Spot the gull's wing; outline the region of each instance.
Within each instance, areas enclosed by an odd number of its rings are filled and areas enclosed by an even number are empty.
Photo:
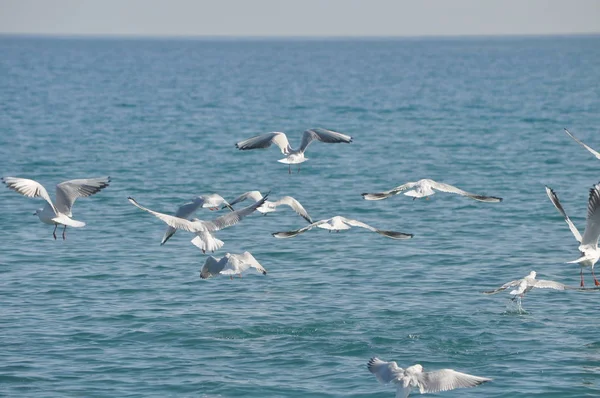
[[[600,153],[596,151],[581,141],[573,135],[565,128],[564,130],[566,133],[568,135],[574,140],[590,152],[597,158],[600,159]]]
[[[238,223],[245,217],[252,213],[266,201],[269,194],[268,192],[263,198],[253,204],[242,209],[231,212],[226,215],[217,218],[211,221],[202,221],[202,223],[206,228],[206,230],[212,232],[220,230],[229,227]]]
[[[33,180],[23,178],[13,177],[4,177],[0,180],[9,188],[25,196],[30,197],[40,197],[46,200],[54,211],[55,213],[59,213],[52,202],[45,188],[39,183]]]
[[[198,197],[191,202],[189,202],[179,207],[175,214],[175,217],[186,219],[190,218],[204,202],[203,198]],[[168,226],[165,232],[161,241],[161,245],[163,245],[176,233],[176,229],[170,226]]]
[[[382,383],[387,383],[391,382],[396,381],[403,376],[404,370],[397,366],[396,362],[393,361],[389,362],[383,361],[376,357],[372,357],[367,364],[368,370],[373,374],[374,374],[378,381]]]
[[[273,206],[286,205],[290,207],[299,215],[305,219],[308,223],[313,223],[313,221],[305,209],[297,200],[289,196],[285,196],[280,199],[274,202],[273,201]]]
[[[264,275],[268,273],[249,252],[245,252],[242,254],[236,255],[234,254],[230,255],[227,262],[224,267],[219,273],[226,275],[231,275],[240,273],[250,268],[255,268]]]
[[[486,196],[474,194],[463,190],[448,184],[442,183],[437,182],[432,180],[429,180],[432,188],[443,192],[459,194],[459,195],[466,196],[472,199],[483,202],[501,202],[502,198],[490,196]]]
[[[272,233],[273,236],[277,238],[289,238],[294,237],[311,229],[326,222],[330,220],[328,219],[324,219],[326,220],[321,220],[308,225],[302,228],[296,230],[280,232]]]
[[[225,257],[219,259],[212,256],[209,256],[205,262],[201,270],[200,277],[203,279],[211,278],[210,277],[219,273],[224,267],[227,261]]]
[[[92,196],[108,186],[111,180],[109,176],[105,177],[84,179],[78,179],[66,181],[61,183],[56,186],[56,208],[59,212],[70,216],[72,215],[71,210],[73,205],[77,198]]]
[[[418,183],[414,182],[409,182],[399,186],[390,190],[382,192],[376,193],[363,193],[361,194],[365,200],[380,200],[385,199],[392,196],[400,193],[414,187]]]
[[[509,282],[494,290],[489,291],[485,291],[482,293],[486,294],[490,294],[489,295],[498,293],[499,292],[507,289],[507,288],[519,285],[523,279],[518,279],[520,280],[514,280]]]
[[[150,213],[158,218],[164,222],[171,227],[178,229],[184,230],[190,232],[197,232],[205,230],[204,226],[204,222],[193,222],[186,219],[181,218],[153,211],[140,205],[134,198],[128,197],[129,202],[140,209]]]
[[[348,135],[333,131],[321,128],[315,128],[304,131],[299,151],[304,152],[311,143],[316,140],[326,143],[352,143],[352,137]]]
[[[239,196],[229,203],[232,206],[247,199],[250,199],[254,201],[257,201],[263,198],[259,191],[249,191]]]
[[[562,206],[559,200],[557,195],[554,190],[547,186],[545,186],[546,192],[549,198],[554,205],[557,209],[563,216],[576,240],[580,243],[582,242],[582,236],[578,230],[567,215]],[[589,206],[588,211],[589,213]]]
[[[589,197],[586,226],[581,242],[581,246],[587,246],[593,249],[597,249],[598,240],[600,236],[600,182],[591,188]]]
[[[351,226],[366,228],[367,229],[392,239],[409,239],[413,237],[413,234],[410,234],[392,231],[380,230],[370,226],[369,225],[359,221],[342,217],[343,222]]]
[[[547,288],[557,290],[563,290],[568,289],[566,288],[568,287],[561,283],[553,281],[545,280],[536,280],[533,286],[536,288]]]
[[[236,148],[241,150],[245,150],[261,148],[267,148],[274,144],[278,146],[283,154],[289,154],[291,150],[287,137],[284,132],[273,132],[255,136],[250,138],[236,143]]]
[[[474,387],[485,382],[491,381],[491,379],[467,374],[450,369],[443,369],[441,370],[421,373],[416,376],[419,389],[421,394],[426,393],[433,393],[443,391],[452,390],[458,388]]]

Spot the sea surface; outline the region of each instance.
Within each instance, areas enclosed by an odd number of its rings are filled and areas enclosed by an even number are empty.
[[[545,183],[555,189],[573,221],[583,232],[589,188],[600,180],[600,162],[562,132],[564,127],[600,151],[600,36],[546,37],[315,40],[51,38],[1,36],[0,41],[0,175],[32,178],[43,184],[54,198],[54,185],[64,180],[111,175],[112,185],[95,196],[76,201],[73,218],[88,223],[84,229],[67,228],[67,239],[52,239],[52,228],[31,215],[44,201],[23,197],[3,187],[0,192],[0,395],[10,397],[394,397],[394,385],[380,385],[365,365],[373,355],[405,367],[419,362],[428,370],[448,368],[495,379],[479,387],[437,394],[446,397],[600,397],[600,291],[532,291],[523,299],[523,312],[510,303],[508,291],[490,297],[481,293],[536,270],[539,277],[579,286],[579,266],[564,263],[578,257],[577,243],[544,192]],[[288,208],[265,216],[256,213],[216,235],[226,243],[214,256],[250,251],[268,271],[266,277],[253,271],[233,280],[223,276],[201,281],[199,271],[207,256],[190,244],[192,234],[180,231],[164,246],[158,245],[166,225],[128,203],[128,195],[151,209],[168,213],[195,196],[215,192],[229,199],[249,190],[270,191],[273,200],[288,194],[299,200],[315,220],[341,215],[384,229],[413,233],[413,240],[394,241],[360,228],[333,234],[318,228],[291,239],[274,239],[270,233],[300,228],[307,223]],[[276,161],[284,156],[275,148],[241,152],[233,144],[266,131],[286,131],[293,147],[299,145],[304,129],[321,126],[352,135],[353,144],[311,144],[299,174]],[[441,192],[426,200],[399,195],[383,201],[364,201],[360,193],[385,190],[420,178],[432,178],[472,192],[503,197],[503,203],[483,203]],[[203,209],[196,216],[209,220],[223,213]],[[588,269],[584,270],[586,286],[594,286]]]

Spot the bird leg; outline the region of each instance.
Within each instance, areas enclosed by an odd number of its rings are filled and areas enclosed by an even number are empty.
[[[299,164],[297,171],[298,174],[300,171],[300,166]]]
[[[289,164],[288,167],[288,174],[291,174],[291,164]]]
[[[240,279],[242,278],[242,275],[240,274],[238,274]]]
[[[233,280],[233,275],[230,275],[230,280]]]
[[[201,249],[203,254],[207,253],[206,252],[205,249]]]
[[[600,286],[600,282],[596,279],[593,267],[591,271],[592,273],[592,275],[594,279],[594,282],[596,286]]]
[[[63,240],[66,240],[66,234],[65,236],[67,225],[65,225],[63,230],[62,235]]]
[[[581,280],[580,283],[580,287],[584,287],[583,271],[583,268],[581,268],[580,275]]]
[[[55,224],[55,227],[53,232],[53,236],[55,240],[57,239],[56,235],[56,231],[58,224]]]
[[[413,197],[413,201],[416,200],[416,197]]]

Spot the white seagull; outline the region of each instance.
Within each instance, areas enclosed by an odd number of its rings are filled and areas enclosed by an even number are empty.
[[[579,286],[584,287],[583,272],[583,267],[587,266],[591,267],[591,272],[596,286],[600,286],[600,282],[596,278],[594,272],[594,266],[600,257],[600,250],[598,250],[598,240],[600,236],[600,182],[590,189],[588,204],[586,228],[582,236],[565,212],[556,194],[550,187],[546,186],[546,193],[554,205],[564,218],[575,238],[580,244],[578,248],[581,256],[577,259],[567,263],[577,263],[582,267],[580,273],[581,281]]]
[[[241,254],[234,254],[226,253],[224,257],[220,258],[209,256],[201,269],[200,276],[203,280],[219,274],[229,275],[232,280],[234,275],[238,275],[241,277],[242,272],[250,268],[254,268],[259,272],[266,276],[267,272],[255,258],[252,254],[247,251]]]
[[[569,288],[565,285],[558,282],[546,280],[539,280],[535,279],[537,275],[535,271],[532,271],[522,279],[516,280],[506,283],[497,289],[483,292],[485,294],[495,294],[511,287],[517,287],[508,294],[513,295],[512,299],[513,301],[518,298],[522,298],[530,291],[534,288],[542,288],[558,290],[565,290]]]
[[[304,131],[299,149],[292,149],[288,141],[286,134],[282,132],[274,132],[262,134],[236,143],[236,148],[243,150],[262,148],[268,148],[273,144],[277,145],[286,157],[277,161],[289,165],[288,170],[291,175],[291,164],[300,164],[309,159],[304,156],[304,153],[310,144],[316,140],[326,143],[352,143],[352,137],[341,133],[321,128],[315,128]],[[301,167],[298,166],[298,173]]]
[[[453,193],[468,197],[475,200],[483,202],[501,202],[503,198],[473,194],[460,189],[451,185],[434,181],[430,179],[422,179],[415,182],[409,182],[399,186],[391,190],[378,193],[363,193],[362,195],[365,200],[381,200],[404,192],[405,195],[413,197],[413,199],[425,197],[435,194],[435,189],[442,192]]]
[[[175,214],[176,217],[188,219],[196,212],[199,207],[206,208],[213,210],[218,210],[219,206],[223,205],[233,211],[235,211],[228,202],[224,198],[217,194],[212,194],[195,197],[192,201],[180,206]],[[160,244],[163,245],[176,233],[176,229],[170,226],[168,226],[162,239]]]
[[[214,237],[212,233],[239,223],[243,218],[256,210],[265,201],[268,194],[263,199],[252,205],[236,211],[234,211],[210,221],[204,221],[196,218],[189,220],[153,211],[140,205],[137,201],[131,197],[128,198],[129,202],[139,208],[152,214],[173,228],[195,233],[196,237],[191,242],[205,253],[209,251],[213,252],[223,246],[224,242]]]
[[[54,204],[45,188],[39,183],[33,180],[29,179],[13,177],[4,177],[0,180],[9,188],[27,197],[41,197],[47,201],[44,207],[36,210],[34,214],[38,216],[41,221],[47,224],[55,226],[53,233],[54,240],[56,237],[56,230],[59,224],[64,226],[62,234],[63,240],[66,239],[66,230],[67,226],[79,228],[87,225],[83,222],[72,219],[72,208],[77,198],[84,197],[88,197],[100,191],[109,185],[110,181],[110,177],[71,180],[60,183],[56,187],[56,200]]]
[[[452,369],[444,369],[428,372],[423,372],[423,368],[421,364],[416,364],[405,369],[399,368],[395,361],[387,362],[375,357],[370,359],[367,365],[369,371],[374,374],[380,383],[388,383],[392,382],[396,384],[396,398],[407,398],[413,388],[418,388],[421,394],[429,393],[433,393],[461,388],[473,387],[492,380],[493,379],[471,375],[464,373],[458,372]]]
[[[265,201],[265,203],[256,210],[263,214],[265,214],[276,211],[277,207],[281,205],[286,205],[290,207],[299,215],[304,218],[307,222],[312,223],[312,219],[302,205],[295,199],[289,196],[285,196],[276,201]],[[233,200],[230,204],[232,206],[247,199],[255,201],[262,199],[262,194],[258,191],[251,191],[243,194]]]
[[[581,141],[573,135],[565,128],[564,130],[566,133],[568,135],[574,140],[590,152],[598,159],[600,159],[600,153],[596,151]]]
[[[339,216],[336,216],[329,219],[322,220],[312,223],[305,227],[295,230],[283,232],[278,232],[271,234],[277,238],[288,238],[293,237],[312,229],[312,228],[316,227],[329,230],[329,232],[333,231],[338,232],[341,230],[347,230],[354,226],[364,228],[392,239],[408,239],[413,237],[413,234],[391,231],[377,229],[359,221]]]

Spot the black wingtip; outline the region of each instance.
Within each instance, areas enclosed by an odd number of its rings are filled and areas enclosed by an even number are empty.
[[[263,275],[267,275],[267,271],[263,271],[262,273]]]

